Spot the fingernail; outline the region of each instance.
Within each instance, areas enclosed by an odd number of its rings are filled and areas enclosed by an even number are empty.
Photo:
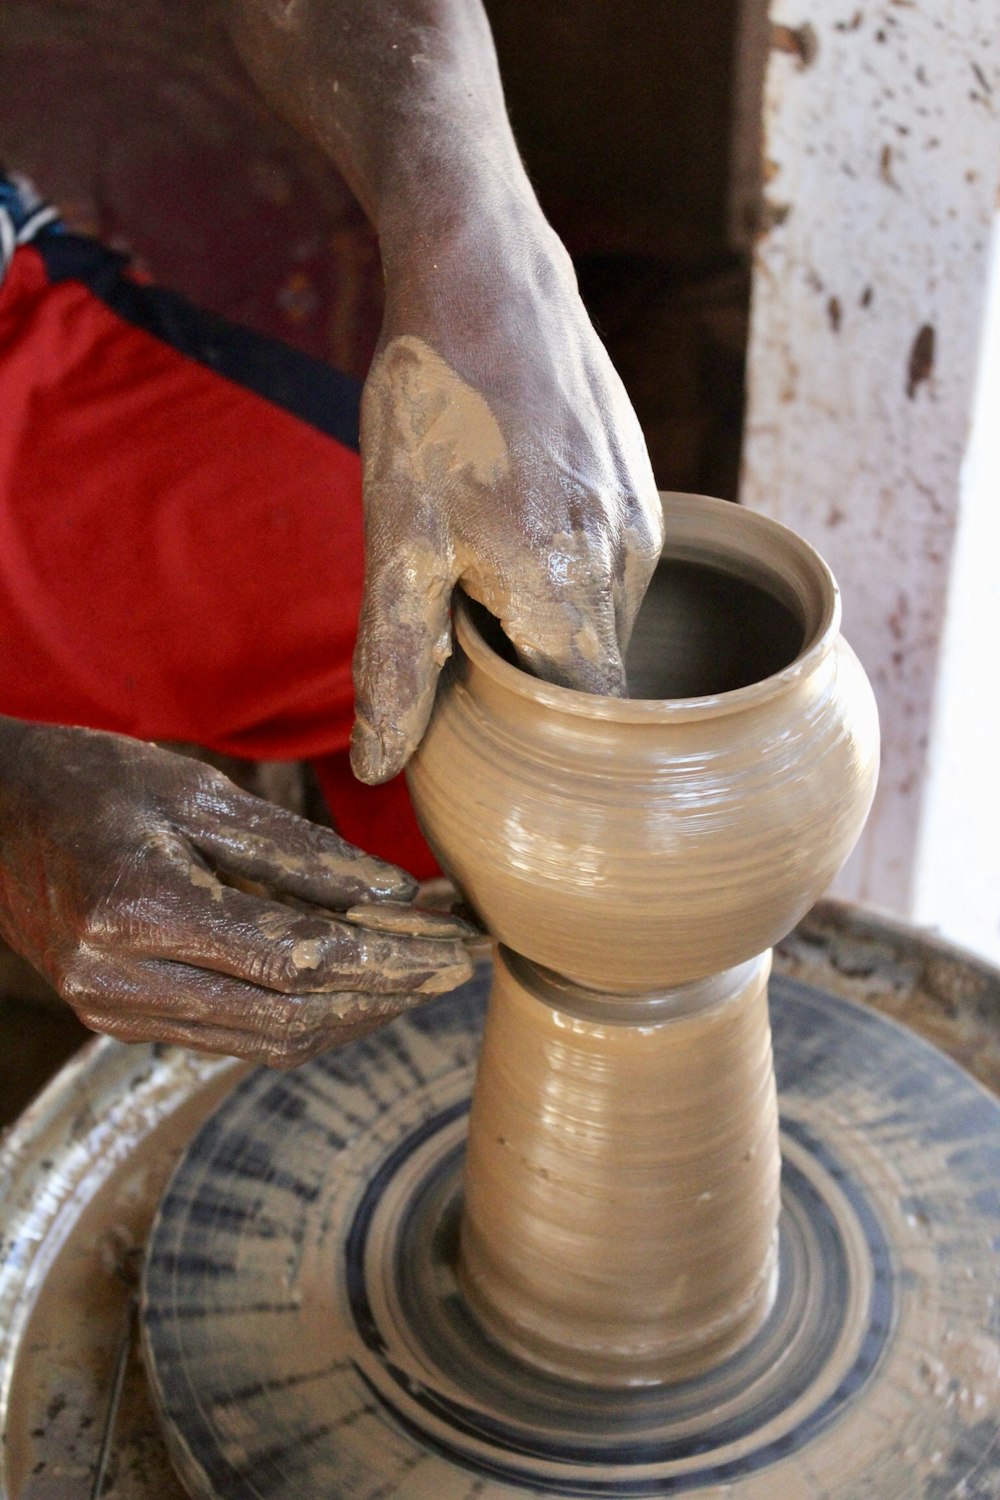
[[[435,972],[418,987],[416,993],[425,994],[439,994],[452,990],[472,977],[474,970],[472,962],[463,962],[448,966]]]
[[[354,773],[361,781],[371,784],[376,784],[386,778],[385,770],[387,758],[386,748],[380,735],[373,725],[367,720],[358,715],[353,728],[351,746],[351,762]]]
[[[384,864],[370,856],[371,869],[365,875],[366,890],[357,906],[364,911],[375,911],[382,908],[386,903],[394,907],[399,904],[407,904],[419,889],[419,882],[406,871]],[[356,925],[378,926],[375,918],[368,922],[360,921]]]
[[[371,888],[372,894],[381,901],[387,899],[390,903],[399,898],[403,898],[405,902],[413,897],[419,889],[419,882],[412,876],[403,871],[385,876],[384,880],[372,883]]]

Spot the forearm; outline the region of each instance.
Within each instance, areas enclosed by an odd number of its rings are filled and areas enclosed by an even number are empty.
[[[269,102],[326,151],[350,184],[381,235],[384,251],[404,236],[447,227],[448,218],[492,198],[506,200],[534,213],[538,211],[509,127],[491,35],[480,0],[222,0],[230,29],[246,67]]]

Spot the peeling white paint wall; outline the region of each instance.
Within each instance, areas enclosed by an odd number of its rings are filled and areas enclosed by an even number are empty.
[[[827,557],[843,588],[845,632],[866,665],[879,700],[884,740],[882,780],[868,828],[837,890],[910,916],[914,909],[918,841],[926,807],[926,780],[964,456],[969,436],[993,214],[1000,180],[1000,0],[774,0],[764,110],[765,222],[756,247],[748,374],[749,392],[741,499],[800,530]]]
[[[971,440],[961,478],[961,499],[930,744],[922,821],[915,865],[914,915],[918,922],[939,927],[949,937],[982,952],[1000,964],[1000,223],[994,226],[990,279]]]

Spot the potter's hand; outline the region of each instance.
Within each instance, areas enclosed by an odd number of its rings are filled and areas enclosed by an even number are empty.
[[[628,398],[581,304],[568,255],[532,203],[505,195],[446,231],[418,257],[394,254],[383,233],[388,308],[380,346],[364,392],[362,412],[367,583],[355,660],[357,716],[351,756],[362,780],[379,781],[399,771],[425,731],[439,671],[450,650],[450,602],[456,583],[498,617],[525,665],[543,678],[592,692],[618,694],[625,690],[622,655],[662,543],[660,506],[642,435]]]
[[[472,972],[454,922],[413,915],[411,924],[394,904],[411,899],[416,883],[404,872],[355,850],[330,833],[248,794],[200,763],[124,737],[0,720],[0,935],[48,977],[86,1025],[129,1041],[163,1041],[287,1067],[375,1028],[423,997],[452,988]],[[399,925],[440,935],[417,936],[372,930]],[[357,917],[338,915],[363,902]],[[293,909],[277,897],[309,904]]]
[[[659,552],[661,520],[651,469],[634,413],[579,300],[569,258],[542,216],[510,132],[490,31],[479,0],[218,0],[236,46],[265,97],[338,164],[379,231],[388,304],[380,347],[364,395],[362,436],[368,569],[355,671],[358,715],[352,762],[363,780],[383,781],[401,768],[421,736],[430,712],[438,670],[449,649],[449,602],[457,581],[499,617],[527,665],[546,678],[600,693],[623,691],[622,651]]]

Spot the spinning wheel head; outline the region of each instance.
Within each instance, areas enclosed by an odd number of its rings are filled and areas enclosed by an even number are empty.
[[[402,1019],[381,1033],[281,1077],[261,1072],[243,1083],[194,1140],[163,1202],[150,1244],[144,1292],[144,1339],[153,1388],[177,1469],[196,1500],[289,1500],[328,1495],[339,1500],[517,1500],[517,1496],[663,1500],[730,1490],[742,1500],[851,1500],[962,1494],[989,1500],[1000,1494],[995,1447],[1000,1371],[992,1241],[998,1231],[994,1171],[1000,1136],[1000,1106],[948,1060],[897,1025],[824,991],[777,978],[771,994],[784,1158],[777,1295],[762,1326],[745,1347],[697,1379],[636,1389],[558,1380],[483,1336],[456,1284],[455,1266],[466,1121],[488,973],[464,989]]]

